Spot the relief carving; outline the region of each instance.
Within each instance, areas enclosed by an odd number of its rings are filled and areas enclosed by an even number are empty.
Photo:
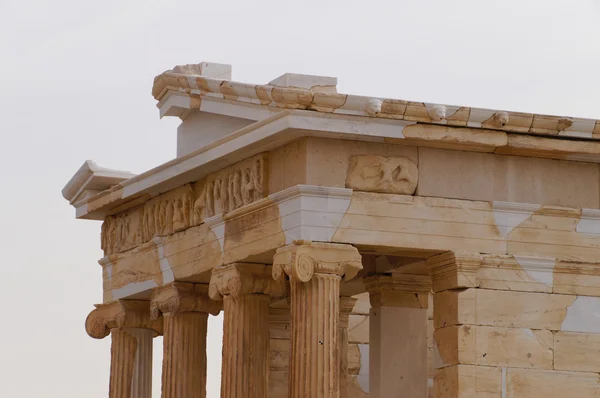
[[[102,226],[101,246],[106,256],[127,251],[150,241],[156,237],[170,235],[200,224],[205,218],[233,210],[263,198],[268,193],[265,188],[266,154],[261,154],[245,160],[208,176],[197,201],[191,184],[187,184],[153,198],[136,208],[106,218]]]
[[[147,242],[155,237],[169,235],[179,231],[187,229],[191,226],[191,220],[193,197],[193,191],[190,185],[187,184],[183,186],[156,197],[145,203],[143,207],[143,241]]]
[[[101,241],[101,246],[106,256],[126,251],[134,248],[153,239],[154,237],[168,235],[188,228],[192,225],[191,220],[193,197],[191,185],[187,184],[176,189],[153,198],[140,207],[106,218],[102,226]]]
[[[140,209],[133,209],[114,216],[108,216],[102,225],[101,234],[101,247],[106,255],[108,255],[129,250],[141,244],[142,242],[142,232],[141,213]]]
[[[267,193],[265,188],[266,154],[261,154],[245,160],[211,175],[207,177],[202,191],[194,205],[193,211],[194,225],[200,224],[206,218],[231,211],[265,197]]]
[[[350,157],[348,173],[346,180],[346,187],[361,191],[400,194],[411,195],[415,192],[418,180],[418,170],[416,165],[413,161],[406,157],[386,157],[374,155],[358,155]]]

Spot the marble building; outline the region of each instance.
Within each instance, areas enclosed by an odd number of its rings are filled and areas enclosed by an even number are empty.
[[[198,398],[206,396],[206,335],[208,318],[223,312],[222,398],[396,398],[471,398],[600,397],[600,209],[600,121],[370,97],[337,93],[337,78],[284,73],[267,84],[246,84],[231,79],[231,65],[205,63],[178,66],[157,76],[151,89],[161,117],[178,117],[177,158],[139,175],[100,167],[87,160],[61,191],[81,219],[101,220],[102,294],[84,324],[91,338],[111,338],[110,398],[151,398],[152,339],[163,337],[162,398]]]

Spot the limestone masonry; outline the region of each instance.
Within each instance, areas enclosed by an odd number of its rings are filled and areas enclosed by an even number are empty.
[[[153,337],[163,337],[162,398],[197,398],[206,397],[206,334],[208,317],[224,312],[221,394],[222,398],[442,398],[493,398],[600,397],[600,121],[338,94],[336,78],[288,74],[259,85],[231,81],[231,66],[206,62],[176,67],[156,76],[152,90],[161,116],[178,116],[177,158],[139,175],[99,167],[92,161],[85,162],[63,189],[63,195],[75,209],[77,218],[102,220],[102,298],[85,321],[86,331],[93,338],[111,337],[110,398],[151,398]]]

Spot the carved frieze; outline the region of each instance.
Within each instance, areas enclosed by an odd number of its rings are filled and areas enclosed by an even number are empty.
[[[179,231],[187,229],[191,226],[191,219],[193,199],[193,191],[190,185],[188,184],[161,195],[150,200],[144,204],[143,215],[143,232],[144,242],[149,241],[155,237],[169,235]]]
[[[124,212],[114,216],[108,216],[102,225],[101,236],[101,247],[106,255],[112,254],[129,250],[139,245],[144,242],[142,234],[142,212],[139,208]]]
[[[169,235],[190,227],[192,219],[193,191],[189,183],[152,199],[140,206],[113,216],[108,216],[102,225],[101,246],[106,255],[127,251],[151,240],[155,237]]]
[[[266,179],[266,154],[260,154],[233,165],[207,177],[202,190],[194,205],[194,223],[199,224],[206,218],[233,210],[263,198],[267,195]]]
[[[102,226],[101,246],[106,256],[127,251],[158,237],[170,235],[202,223],[205,218],[233,210],[263,198],[268,194],[266,184],[266,154],[262,154],[247,159],[208,176],[203,183],[198,183],[202,188],[197,198],[191,184],[186,184],[149,200],[140,206],[106,218]]]
[[[346,187],[361,191],[388,193],[411,195],[415,192],[418,180],[418,171],[417,166],[413,161],[406,157],[386,157],[375,155],[358,155],[350,157],[348,172],[346,180]]]

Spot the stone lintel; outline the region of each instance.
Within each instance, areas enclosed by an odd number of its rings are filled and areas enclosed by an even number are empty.
[[[249,263],[235,263],[223,266],[219,266],[213,269],[209,289],[209,295],[211,299],[220,301],[225,296],[229,295],[235,298],[249,294],[262,294],[277,298],[283,297],[286,293],[286,286],[283,279],[276,280],[272,278],[272,267],[263,264]]]
[[[431,274],[433,282],[433,291],[438,292],[449,289],[470,288],[479,286],[476,274],[482,263],[482,255],[478,253],[454,252],[447,252],[428,258],[427,264]]]
[[[152,319],[158,319],[161,314],[176,315],[177,313],[192,312],[202,312],[214,315],[218,315],[221,309],[221,305],[208,297],[208,284],[198,284],[179,282],[173,282],[157,289],[152,294],[150,306],[150,315]]]
[[[157,335],[162,334],[163,328],[162,321],[150,318],[150,304],[148,301],[128,300],[122,300],[104,304],[100,304],[87,316],[85,328],[86,327],[87,334],[96,339],[101,339],[109,335],[111,329],[128,329],[132,328],[145,329],[150,329]]]
[[[344,278],[345,282],[355,277],[362,268],[361,257],[358,251],[354,246],[343,244],[324,243],[307,241],[301,241],[295,241],[291,244],[277,249],[273,262],[273,278],[278,279],[283,278],[284,273],[288,275],[291,280],[296,280],[302,282],[308,282],[312,278],[314,274],[328,274],[337,275]]]
[[[372,307],[389,307],[428,308],[428,296],[431,289],[431,278],[427,275],[419,275],[395,273],[391,275],[378,275],[370,277],[364,279],[364,284],[369,294]]]

